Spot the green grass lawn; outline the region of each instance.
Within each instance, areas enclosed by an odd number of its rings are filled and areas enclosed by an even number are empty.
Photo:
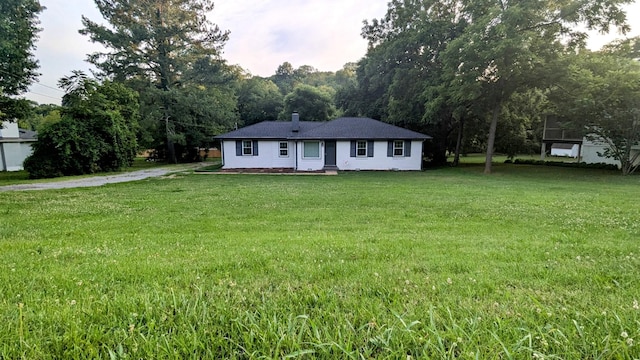
[[[0,359],[96,358],[365,358],[623,359],[640,357],[640,220],[638,198],[640,178],[609,171],[496,164],[493,176],[483,176],[482,164],[412,173],[353,172],[330,176],[224,175],[193,174],[92,188],[0,193]]]

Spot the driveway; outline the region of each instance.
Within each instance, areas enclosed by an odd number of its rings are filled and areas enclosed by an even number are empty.
[[[0,191],[48,190],[49,189],[57,189],[101,186],[106,184],[135,181],[155,177],[163,176],[169,173],[178,172],[188,170],[192,170],[203,165],[201,164],[187,164],[187,165],[176,167],[163,167],[141,170],[119,174],[96,176],[78,179],[49,182],[0,186]]]

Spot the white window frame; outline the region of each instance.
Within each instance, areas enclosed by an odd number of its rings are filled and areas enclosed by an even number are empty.
[[[402,140],[394,140],[393,143],[393,156],[396,157],[403,157],[404,155],[404,141]]]
[[[303,144],[303,151],[302,156],[303,154],[303,159],[319,159],[321,158],[320,153],[321,155],[320,142],[321,141],[304,141]],[[318,156],[310,157],[312,156],[306,156],[306,146],[310,145],[313,144],[317,144],[318,154]]]
[[[367,157],[368,143],[366,140],[357,140],[356,143],[356,157]],[[360,146],[363,145],[363,147]],[[362,154],[361,152],[362,150]]]
[[[251,140],[242,140],[242,155],[245,156],[253,156],[253,141]]]
[[[289,142],[287,141],[280,141],[278,147],[278,151],[279,157],[289,157]],[[284,148],[283,146],[284,144]]]

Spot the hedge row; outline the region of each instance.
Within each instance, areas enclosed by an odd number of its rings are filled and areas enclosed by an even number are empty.
[[[550,161],[527,159],[515,159],[514,161],[507,159],[505,163],[521,164],[530,165],[534,165],[553,166],[560,167],[583,168],[597,169],[612,170],[619,170],[618,166],[616,165],[604,163],[589,163],[582,162],[578,163],[574,162],[568,162]]]

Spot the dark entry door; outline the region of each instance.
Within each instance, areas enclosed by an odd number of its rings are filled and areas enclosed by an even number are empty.
[[[325,141],[325,166],[336,166],[336,141],[332,140],[329,140]]]

